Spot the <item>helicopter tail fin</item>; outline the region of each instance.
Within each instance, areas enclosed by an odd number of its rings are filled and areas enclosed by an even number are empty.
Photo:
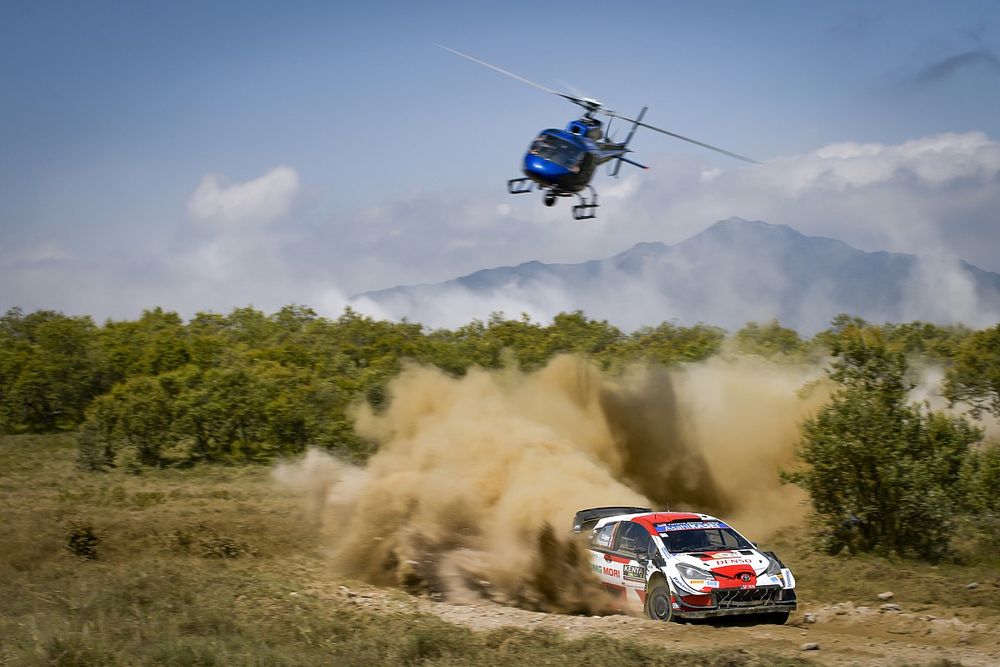
[[[627,147],[634,135],[649,107],[643,107],[633,124],[629,132],[623,145],[623,147]],[[615,163],[611,175],[617,177],[622,162],[626,162],[646,169],[647,167],[621,157],[619,157]]]

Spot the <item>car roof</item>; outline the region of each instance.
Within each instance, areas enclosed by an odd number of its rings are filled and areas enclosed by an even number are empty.
[[[608,523],[623,521],[632,521],[644,526],[652,534],[658,534],[656,525],[678,521],[717,521],[718,519],[709,515],[689,512],[650,512],[646,513],[618,515],[604,518],[599,521],[595,528],[602,527]]]

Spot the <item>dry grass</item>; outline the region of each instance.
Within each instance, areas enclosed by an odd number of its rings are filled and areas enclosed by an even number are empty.
[[[491,632],[475,632],[424,614],[406,611],[378,613],[357,608],[346,601],[313,595],[306,591],[318,574],[336,582],[320,552],[318,531],[290,497],[273,485],[267,468],[207,466],[195,469],[150,471],[139,475],[77,471],[72,436],[0,436],[0,495],[5,501],[0,529],[0,665],[329,665],[418,664],[422,665],[541,664],[603,665],[616,662],[655,665],[673,663],[679,656],[643,644],[596,635],[572,642],[549,632],[507,628]],[[749,655],[743,651],[684,656],[689,663],[720,667],[809,664],[799,660]]]
[[[895,595],[892,601],[904,604],[909,611],[937,610],[942,613],[974,618],[996,615],[1000,608],[1000,562],[995,551],[982,551],[975,555],[974,562],[963,564],[953,562],[934,565],[918,561],[894,559],[871,555],[849,555],[844,553],[833,557],[813,550],[810,546],[813,542],[804,527],[785,530],[769,543],[762,543],[761,548],[773,548],[792,569],[796,576],[799,599],[807,602],[816,601],[828,603],[847,601],[875,606],[883,602],[876,597],[880,593],[891,590]],[[973,588],[966,588],[971,583],[980,584]],[[973,558],[967,552],[963,558]]]
[[[682,656],[638,643],[596,635],[572,642],[550,632],[509,629],[478,633],[399,606],[401,611],[377,612],[308,592],[319,576],[335,587],[340,581],[323,558],[317,529],[294,499],[272,483],[268,468],[208,466],[183,470],[148,471],[140,475],[83,472],[75,468],[72,436],[0,436],[0,497],[4,498],[0,540],[0,665],[341,665],[396,664],[457,665],[491,664],[669,664]],[[802,602],[875,601],[877,593],[891,589],[911,609],[918,605],[959,610],[962,615],[995,614],[1000,605],[996,563],[934,566],[869,557],[830,557],[809,551],[806,532],[795,528],[770,543],[797,572]],[[682,657],[687,664],[728,666],[809,664],[799,660],[725,652]],[[974,591],[964,587],[972,580],[981,583]]]

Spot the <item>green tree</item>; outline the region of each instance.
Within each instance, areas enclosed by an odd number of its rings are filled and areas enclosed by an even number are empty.
[[[78,436],[79,462],[90,468],[113,466],[136,470],[139,466],[160,466],[163,462],[162,452],[174,442],[175,433],[173,429],[174,411],[170,395],[159,380],[141,375],[118,385],[109,393],[96,399],[87,411],[87,420],[83,425]]]
[[[805,466],[783,477],[807,490],[824,539],[834,552],[845,546],[859,550],[910,554],[933,560],[946,553],[955,516],[964,506],[960,474],[970,446],[981,438],[981,432],[963,419],[929,411],[926,405],[907,404],[906,359],[901,352],[890,350],[878,329],[866,329],[850,324],[835,338],[835,360],[828,375],[840,386],[816,417],[805,421],[796,454]]]
[[[955,356],[961,344],[971,336],[973,332],[963,325],[940,325],[919,321],[904,323],[887,323],[880,325],[873,325],[860,318],[841,314],[833,318],[830,329],[817,333],[811,342],[814,347],[833,349],[837,344],[837,337],[847,330],[856,329],[879,330],[888,349],[906,354],[910,360],[919,363],[928,361],[938,363],[950,363]]]
[[[805,353],[806,345],[796,331],[781,326],[776,319],[764,325],[751,321],[734,335],[733,340],[737,353],[760,356],[771,359],[776,358],[793,358]]]
[[[950,325],[944,326],[918,321],[906,323],[886,323],[882,329],[888,344],[911,357],[920,357],[936,362],[950,362],[955,356],[960,346],[973,332],[963,325]]]
[[[97,329],[90,317],[70,317],[54,311],[39,311],[27,315],[15,308],[7,312],[0,320],[0,430],[9,432],[26,431],[38,432],[73,428],[82,420],[85,409],[92,399],[104,389],[99,377],[99,356],[96,352]]]
[[[725,331],[721,328],[700,324],[689,327],[680,326],[671,322],[665,322],[655,327],[643,327],[634,332],[621,342],[608,349],[605,355],[613,361],[605,366],[617,366],[634,361],[646,361],[668,366],[683,362],[701,361],[719,352],[725,337]]]
[[[183,321],[177,313],[164,311],[160,308],[144,311],[138,321],[107,321],[100,331],[99,339],[102,358],[102,374],[104,382],[107,386],[141,375],[155,375],[179,368],[190,361],[190,353],[187,343],[187,335]]]
[[[571,313],[560,313],[555,316],[549,330],[548,334],[552,341],[551,348],[553,353],[564,352],[574,352],[589,355],[598,356],[604,351],[612,349],[614,345],[622,341],[624,337],[621,331],[604,320],[592,320],[587,318],[582,311],[575,311]]]
[[[945,384],[945,394],[951,401],[962,401],[971,405],[976,416],[985,410],[1000,418],[1000,324],[995,327],[974,333],[959,346],[953,365],[947,372]]]
[[[962,487],[966,494],[966,503],[969,511],[976,515],[990,515],[994,521],[1000,518],[1000,442],[992,441],[973,451],[966,461],[962,471],[963,482]]]
[[[548,327],[534,321],[525,313],[517,320],[506,318],[502,312],[493,312],[486,322],[476,320],[453,331],[443,329],[432,332],[428,337],[430,347],[420,361],[435,365],[454,374],[463,374],[471,365],[489,369],[500,368],[510,361],[514,361],[523,369],[529,370],[539,368],[549,360],[560,347],[571,346],[574,335],[573,329],[586,329],[588,323],[583,319],[570,316],[562,320],[563,328],[555,324]]]

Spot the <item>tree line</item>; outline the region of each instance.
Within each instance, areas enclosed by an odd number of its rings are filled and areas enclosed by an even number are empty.
[[[982,410],[1000,406],[1000,354],[996,350],[1000,329],[975,332],[960,326],[940,326],[920,322],[875,326],[840,315],[828,329],[807,340],[777,323],[750,323],[731,336],[721,328],[700,324],[688,327],[669,322],[627,333],[602,320],[593,320],[578,312],[559,314],[548,324],[496,315],[453,329],[428,329],[419,324],[376,320],[349,309],[336,319],[323,318],[309,308],[292,305],[269,315],[252,308],[236,308],[230,314],[199,313],[186,322],[177,314],[156,308],[131,321],[107,321],[99,327],[90,317],[13,309],[0,318],[0,432],[13,433],[83,429],[88,442],[108,444],[105,458],[114,458],[121,447],[129,447],[144,466],[190,461],[260,459],[300,451],[309,443],[357,458],[366,456],[369,448],[351,433],[348,407],[360,398],[378,406],[385,386],[407,359],[460,375],[472,366],[490,369],[513,363],[528,371],[542,366],[558,353],[581,353],[612,372],[638,360],[665,366],[702,360],[723,351],[792,362],[828,355],[847,326],[877,329],[888,347],[903,354],[948,364],[952,393]]]
[[[797,453],[800,465],[784,476],[809,492],[821,534],[829,547],[906,552],[932,559],[941,556],[957,520],[974,515],[991,524],[994,538],[1000,486],[1000,446],[981,444],[983,432],[971,421],[908,402],[914,367],[930,363],[945,367],[944,396],[972,407],[974,416],[988,413],[1000,419],[1000,326],[982,330],[920,322],[875,325],[844,314],[834,319],[829,328],[807,339],[776,322],[750,323],[733,334],[709,325],[682,326],[669,321],[629,333],[578,312],[559,314],[548,324],[496,315],[453,329],[429,329],[417,323],[376,320],[349,309],[331,320],[306,307],[290,305],[270,315],[252,308],[237,308],[227,315],[201,312],[185,322],[178,314],[157,308],[132,321],[107,321],[98,327],[91,318],[46,311],[9,310],[0,320],[0,431],[7,433],[77,431],[80,464],[90,469],[119,468],[128,470],[209,462],[265,461],[316,446],[359,462],[371,455],[373,445],[354,434],[350,409],[361,400],[380,407],[387,384],[409,360],[461,375],[474,366],[490,369],[515,364],[526,370],[538,369],[559,353],[583,354],[612,374],[636,361],[669,366],[724,354],[761,356],[779,363],[828,362],[828,375],[837,388],[830,402],[803,426]]]
[[[11,433],[86,429],[88,438],[115,437],[133,443],[143,464],[154,465],[180,459],[209,460],[256,458],[297,451],[309,443],[364,457],[366,447],[351,436],[346,408],[361,397],[378,406],[385,386],[407,360],[433,365],[459,375],[471,367],[496,368],[514,362],[526,369],[539,368],[560,351],[590,355],[607,369],[642,357],[664,364],[703,359],[719,351],[726,334],[722,329],[703,325],[684,327],[669,323],[626,334],[606,322],[589,319],[580,313],[562,313],[547,326],[524,317],[510,320],[499,314],[455,329],[430,330],[418,324],[376,320],[348,309],[337,319],[324,318],[304,306],[288,306],[270,315],[251,308],[237,308],[227,315],[200,313],[186,322],[175,313],[154,308],[133,321],[108,321],[98,327],[91,318],[41,310],[28,314],[13,308],[0,319],[0,431]],[[186,455],[165,443],[184,439]]]

